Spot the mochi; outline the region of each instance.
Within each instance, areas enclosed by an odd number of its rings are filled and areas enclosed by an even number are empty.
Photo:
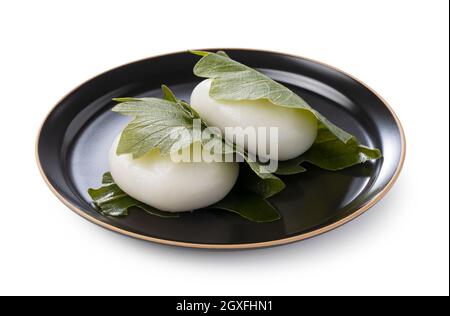
[[[229,101],[212,99],[209,94],[212,81],[211,79],[206,79],[198,84],[192,92],[190,101],[191,105],[208,125],[220,128],[224,134],[226,127],[257,128],[262,127],[267,129],[265,132],[266,136],[266,147],[269,140],[269,134],[268,130],[272,127],[278,128],[278,136],[277,141],[278,147],[278,151],[262,150],[258,150],[257,142],[252,144],[248,142],[243,138],[237,139],[225,134],[227,139],[246,149],[252,154],[261,158],[280,160],[287,160],[298,157],[309,149],[317,138],[318,122],[314,114],[307,110],[290,108],[276,105],[265,99],[257,100]],[[256,133],[257,138],[263,137],[258,130]]]
[[[109,154],[109,163],[111,175],[116,183],[125,193],[139,201],[163,211],[174,212],[190,211],[209,206],[221,200],[231,191],[237,180],[239,173],[239,164],[235,162],[174,162],[169,155],[161,155],[159,150],[154,150],[137,159],[133,159],[131,154],[117,155],[116,152],[120,136],[112,144]]]

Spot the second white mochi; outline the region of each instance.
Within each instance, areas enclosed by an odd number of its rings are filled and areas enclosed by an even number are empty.
[[[116,152],[120,135],[111,147],[109,155],[109,163],[111,174],[117,185],[130,196],[144,203],[163,211],[176,212],[189,211],[209,206],[223,199],[230,191],[236,183],[239,172],[239,163],[211,162],[173,162],[169,155],[162,157],[158,151],[152,151],[140,158],[134,160],[131,154],[117,155]]]
[[[198,84],[193,91],[191,97],[191,105],[210,126],[214,126],[220,128],[223,133],[226,127],[240,127],[244,128],[251,127],[257,128],[262,126],[267,128],[274,127],[278,127],[278,160],[287,160],[298,157],[310,148],[316,139],[318,125],[316,117],[310,112],[306,110],[300,110],[274,105],[269,100],[241,101],[218,101],[210,97],[209,93],[212,80],[208,79]],[[244,147],[253,154],[257,155],[257,148],[247,148],[246,143],[238,143],[237,145]],[[264,158],[277,158],[273,154],[269,155],[263,155]]]

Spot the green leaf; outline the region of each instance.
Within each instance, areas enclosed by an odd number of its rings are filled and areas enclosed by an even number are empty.
[[[200,51],[194,50],[190,50],[189,52],[196,55],[203,57],[203,56],[207,56],[209,53],[210,52]]]
[[[268,198],[273,196],[284,190],[286,186],[284,182],[278,177],[271,173],[262,173],[260,170],[261,166],[257,163],[252,162],[247,164],[251,169],[247,171],[241,171],[240,181],[242,186],[247,190],[255,193],[264,198]]]
[[[179,213],[164,212],[156,209],[133,198],[128,195],[117,186],[109,172],[104,174],[101,188],[95,189],[89,189],[88,192],[92,199],[95,205],[102,214],[115,217],[119,217],[128,216],[130,207],[136,207],[152,215],[167,218],[175,218],[179,217]],[[247,191],[240,191],[234,190],[221,201],[209,207],[215,209],[220,209],[235,213],[251,221],[258,222],[270,222],[280,218],[279,214],[274,207],[263,198],[255,193]]]
[[[228,54],[225,53],[227,52],[222,51],[218,51],[217,54],[224,57],[229,58]]]
[[[281,162],[278,174],[293,174],[306,171],[304,167],[300,166],[301,162],[308,161],[324,169],[331,170],[339,170],[355,164],[364,162],[370,159],[377,159],[381,157],[379,149],[373,149],[360,145],[355,137],[333,124],[317,111],[312,108],[300,97],[286,87],[263,74],[247,66],[233,60],[223,53],[193,52],[202,57],[194,68],[194,73],[198,76],[212,79],[210,94],[212,98],[219,100],[252,100],[267,99],[274,105],[311,111],[319,120],[319,135],[311,149],[302,156],[287,163]]]
[[[343,143],[322,124],[320,124],[317,137],[315,142],[307,152],[299,157],[285,162],[280,162],[277,174],[293,174],[307,170],[300,165],[305,162],[308,162],[326,170],[336,171],[371,160],[380,159],[382,155],[379,149],[374,149],[361,145],[353,138],[346,143]]]
[[[117,150],[117,155],[128,154],[132,154],[134,159],[141,157],[153,149],[158,149],[162,155],[169,154],[172,147],[178,140],[181,147],[189,146],[193,141],[193,119],[200,119],[199,115],[187,102],[177,99],[173,92],[166,86],[162,84],[162,90],[164,99],[154,98],[115,98],[114,101],[120,102],[111,110],[120,114],[133,117],[133,120],[126,126],[121,135]],[[182,132],[188,132],[190,137],[175,137]]]
[[[302,166],[301,165],[302,161],[300,161],[296,158],[288,161],[279,162],[279,165],[276,174],[279,175],[292,175],[305,172],[308,170]]]
[[[277,210],[268,202],[263,198],[254,192],[234,190],[226,196],[223,200],[208,208],[221,209],[235,213],[251,221],[260,223],[276,221],[281,218],[281,217]]]
[[[201,51],[191,50],[190,52],[193,54],[203,57],[208,55],[209,54],[211,53],[209,52]],[[225,53],[227,52],[221,51],[217,51],[216,54],[224,57],[229,58],[229,56]]]
[[[95,205],[102,214],[115,217],[124,216],[128,216],[130,207],[136,207],[150,214],[165,218],[178,217],[177,213],[164,212],[156,209],[138,201],[135,199],[129,196],[123,191],[115,183],[110,173],[109,172],[104,174],[101,187],[97,189],[89,189],[88,193],[91,197]]]
[[[193,119],[197,118],[195,112],[188,106],[184,103],[154,98],[127,98],[114,100],[121,102],[112,109],[115,112],[125,115],[135,117],[125,128],[122,133],[117,150],[117,155],[126,154],[132,154],[135,159],[142,156],[153,149],[158,148],[163,155],[169,153],[173,145],[179,141],[182,147],[191,145],[193,139],[192,135],[193,123]],[[191,137],[171,137],[187,131]],[[171,97],[167,94],[166,97]]]
[[[143,101],[146,99],[144,98],[136,98],[128,97],[125,97],[121,98],[113,98],[112,101],[119,102],[132,102]]]
[[[243,184],[246,189],[255,193],[265,198],[268,198],[275,195],[285,189],[285,184],[282,180],[272,173],[263,165],[258,162],[251,160],[245,152],[239,151],[237,152],[243,157],[247,164],[250,168],[250,172],[241,172],[241,180]]]
[[[165,85],[163,85],[161,86],[163,94],[163,98],[168,101],[174,102],[174,103],[178,102],[178,100],[175,95],[170,89],[170,88]]]
[[[345,143],[354,137],[333,124],[329,121],[317,111],[310,107],[303,99],[281,84],[273,80],[267,76],[222,54],[203,52],[196,52],[197,55],[203,56],[199,62],[194,66],[194,74],[200,77],[209,78],[213,79],[210,91],[210,96],[215,99],[220,100],[253,100],[266,99],[275,105],[287,107],[307,110],[313,113],[317,118],[321,122],[338,138]]]

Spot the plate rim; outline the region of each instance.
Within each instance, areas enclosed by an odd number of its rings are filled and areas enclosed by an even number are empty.
[[[303,59],[327,67],[343,74],[354,80],[363,86],[375,95],[383,104],[388,110],[394,119],[400,134],[401,146],[401,155],[394,174],[390,180],[380,192],[371,199],[364,205],[352,213],[338,221],[312,231],[298,235],[269,241],[251,243],[227,244],[194,243],[151,237],[129,231],[101,221],[91,216],[81,209],[71,203],[59,193],[57,189],[51,184],[43,169],[39,156],[39,142],[42,130],[49,117],[63,100],[85,84],[94,79],[115,69],[145,60],[188,52],[191,50],[186,50],[162,54],[154,55],[111,68],[89,79],[78,85],[59,100],[49,111],[42,122],[38,131],[35,143],[35,156],[39,171],[45,183],[56,197],[66,206],[71,210],[83,218],[99,226],[109,230],[129,237],[159,244],[188,248],[203,249],[214,249],[218,250],[225,249],[233,250],[242,249],[250,249],[263,248],[288,244],[304,240],[321,235],[340,227],[362,215],[386,196],[398,179],[400,175],[404,165],[406,154],[406,139],[403,127],[396,113],[386,100],[378,93],[364,82],[349,73],[329,64],[307,57],[270,50],[266,50],[245,48],[204,48],[199,50],[207,51],[226,50],[235,50],[270,53],[290,57]]]

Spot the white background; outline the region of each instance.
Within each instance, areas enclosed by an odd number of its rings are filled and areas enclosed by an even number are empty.
[[[0,271],[0,294],[170,295],[435,295],[449,295],[449,145],[448,0],[426,1],[282,1],[192,1],[19,1],[0,1],[1,164]],[[125,63],[157,54],[203,47],[237,47],[267,49],[305,56],[329,63],[358,77],[379,92],[394,108],[404,125],[408,142],[407,158],[402,175],[388,196],[363,216],[341,228],[312,240],[270,249],[234,252],[188,250],[151,244],[115,234],[87,222],[64,207],[48,189],[38,172],[34,155],[35,136],[45,115],[62,96],[79,84],[101,72]]]

